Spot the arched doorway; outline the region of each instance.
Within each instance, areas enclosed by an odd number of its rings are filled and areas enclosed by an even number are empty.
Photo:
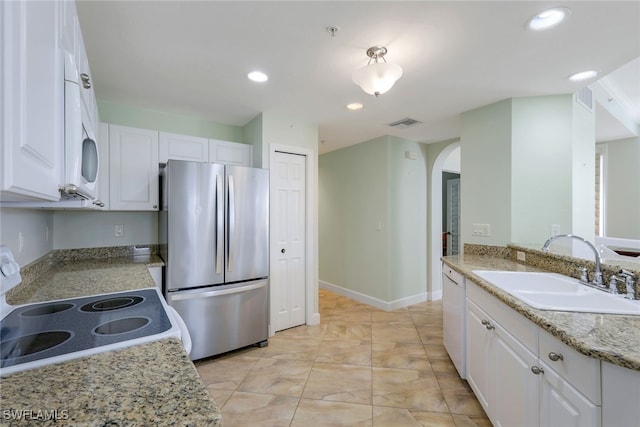
[[[461,147],[459,140],[446,146],[438,155],[434,163],[431,174],[431,214],[429,256],[430,260],[429,277],[429,283],[427,291],[428,300],[437,300],[442,298],[442,288],[441,279],[442,271],[440,259],[442,255],[442,223],[443,219],[442,186],[442,173],[451,154]]]

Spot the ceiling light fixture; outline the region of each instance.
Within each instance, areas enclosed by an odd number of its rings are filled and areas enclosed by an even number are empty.
[[[365,51],[370,60],[366,66],[355,71],[352,76],[353,82],[362,88],[363,91],[376,97],[387,92],[402,75],[403,71],[399,65],[388,63],[384,57],[387,52],[386,47],[380,46],[374,46]],[[377,62],[380,58],[384,62]]]
[[[346,108],[353,111],[359,110],[363,108],[364,107],[363,104],[359,103],[355,102],[357,103],[351,103],[346,105]]]
[[[258,71],[255,71],[251,72],[247,75],[249,79],[255,82],[264,82],[268,81],[268,77],[265,73]]]
[[[586,70],[588,71],[579,72],[569,76],[569,80],[570,80],[574,82],[578,82],[587,80],[595,78],[598,74],[599,73],[595,70]]]
[[[569,8],[565,7],[556,7],[544,11],[538,14],[529,20],[528,25],[530,29],[535,30],[544,30],[552,27],[558,24],[564,20],[571,12]]]

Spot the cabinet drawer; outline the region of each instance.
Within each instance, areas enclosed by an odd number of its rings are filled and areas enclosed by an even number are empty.
[[[454,270],[446,264],[443,263],[442,268],[443,273],[451,279],[456,283],[460,285],[463,281],[464,280],[464,276],[456,271]]]
[[[566,380],[590,400],[597,405],[601,405],[601,384],[600,361],[581,354],[560,341],[546,331],[540,330],[539,343],[540,347],[539,352],[539,358]],[[561,359],[559,359],[552,354],[561,355]]]
[[[533,323],[498,299],[484,290],[478,285],[468,279],[466,282],[466,293],[467,297],[485,311],[498,323],[506,330],[515,337],[530,351],[535,354],[538,349],[538,327]]]

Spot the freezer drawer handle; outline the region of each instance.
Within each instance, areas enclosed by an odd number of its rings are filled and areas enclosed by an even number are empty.
[[[267,281],[262,282],[246,286],[235,288],[207,291],[209,292],[199,292],[179,293],[171,296],[171,300],[180,300],[197,299],[201,298],[218,296],[230,294],[234,294],[241,293],[257,289],[266,286]]]

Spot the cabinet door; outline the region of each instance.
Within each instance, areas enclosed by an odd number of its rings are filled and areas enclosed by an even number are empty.
[[[29,199],[60,200],[58,188],[63,178],[64,98],[63,64],[60,48],[60,2],[3,1],[0,5],[0,55],[3,59],[0,71],[0,97],[2,104],[0,111],[0,128],[2,132],[2,163],[3,169],[1,186],[2,200],[25,200]]]
[[[158,144],[158,132],[149,130],[110,125],[109,130],[110,172],[110,210],[158,210],[159,191]]]
[[[491,375],[495,385],[492,396],[492,421],[495,426],[503,426],[538,427],[538,405],[539,376],[532,373],[531,368],[537,364],[537,357],[503,328],[499,325],[494,324],[492,319],[491,324],[495,326],[495,337],[492,350],[492,354],[495,370]],[[554,424],[560,426],[565,424]]]
[[[487,415],[491,416],[492,409],[490,398],[492,380],[492,364],[491,351],[494,334],[490,332],[482,322],[488,322],[489,316],[485,313],[471,301],[467,299],[467,358],[467,380]]]
[[[209,162],[234,165],[246,166],[251,167],[252,165],[252,145],[210,139],[209,142]]]
[[[540,427],[554,427],[558,426],[569,427],[601,427],[601,408],[590,401],[573,387],[563,378],[545,363],[541,361],[540,366],[545,370],[541,377],[540,400]]]
[[[164,132],[160,132],[159,137],[159,161],[164,164],[170,159],[203,162],[209,162],[209,140],[204,138],[180,135]]]

